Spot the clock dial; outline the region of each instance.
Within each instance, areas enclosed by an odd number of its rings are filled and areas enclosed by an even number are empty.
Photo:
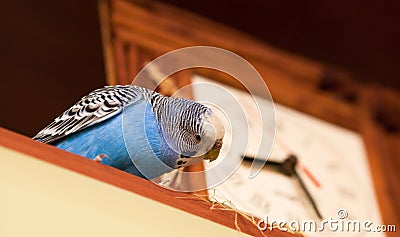
[[[376,225],[381,224],[379,213],[362,140],[358,134],[310,116],[301,113],[275,103],[276,117],[276,140],[269,161],[282,162],[292,154],[299,160],[295,167],[297,175],[303,180],[305,188],[301,186],[299,181],[294,175],[288,176],[278,172],[272,165],[267,163],[260,173],[253,179],[248,178],[250,166],[249,162],[244,162],[230,178],[209,193],[222,201],[230,201],[237,208],[262,218],[267,217],[271,220],[315,220],[317,224],[323,219],[328,220],[332,218],[339,221],[338,210],[344,210],[348,220],[369,221]],[[253,121],[253,123],[244,125],[232,122],[231,126],[237,129],[246,129],[250,137],[259,129],[260,125]],[[257,152],[250,147],[245,151],[239,151],[224,158],[225,153],[220,155],[224,159],[242,159],[242,155],[256,157]],[[236,89],[222,85],[240,100],[248,101],[249,95]],[[360,232],[337,232],[334,236],[366,236],[372,233]],[[240,109],[251,115],[257,108],[256,104],[248,104]],[[304,189],[309,190],[310,196],[321,216],[319,217]],[[263,133],[272,137],[275,131],[266,128]],[[229,101],[220,98],[222,108],[229,106]],[[325,233],[310,233],[305,234],[312,236],[323,236]],[[208,91],[198,91],[194,88],[196,97]],[[197,77],[193,81],[198,83],[206,79]],[[206,181],[212,181],[215,177],[208,175]],[[230,137],[238,134],[229,134],[230,129],[226,129]],[[228,147],[236,147],[236,144],[229,144]],[[333,233],[326,231],[326,237]],[[228,141],[233,143],[234,139]]]

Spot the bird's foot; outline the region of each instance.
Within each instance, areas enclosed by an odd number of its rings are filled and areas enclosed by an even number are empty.
[[[100,154],[96,156],[93,160],[94,161],[100,163],[103,161],[103,158],[109,158],[109,156],[105,154]]]

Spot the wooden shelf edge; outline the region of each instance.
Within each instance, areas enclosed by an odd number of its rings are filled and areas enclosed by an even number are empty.
[[[235,212],[231,211],[215,210],[211,210],[211,203],[198,199],[194,198],[193,194],[171,191],[158,186],[151,182],[105,165],[97,163],[83,157],[61,150],[50,145],[41,143],[24,136],[0,127],[0,145],[31,156],[41,160],[107,183],[173,207],[201,217],[236,230],[235,221]],[[264,236],[258,229],[242,216],[238,215],[237,222],[242,232],[255,236]],[[266,230],[264,234],[271,236],[283,237],[294,235],[287,232],[273,231]]]

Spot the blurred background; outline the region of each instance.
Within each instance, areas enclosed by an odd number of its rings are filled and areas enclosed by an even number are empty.
[[[32,1],[7,1],[3,4],[0,16],[0,24],[2,31],[0,39],[0,61],[1,95],[0,106],[2,110],[0,118],[0,125],[31,137],[56,116],[89,91],[106,84],[97,2],[93,0],[84,1],[72,0],[52,1],[48,0]],[[298,1],[272,1],[268,0],[234,1],[223,0],[217,1],[206,0],[200,1],[167,0],[163,2],[183,8],[229,26],[258,38],[275,47],[315,60],[346,69],[359,81],[371,83],[382,84],[388,87],[400,89],[400,29],[399,1],[318,1],[314,0]]]

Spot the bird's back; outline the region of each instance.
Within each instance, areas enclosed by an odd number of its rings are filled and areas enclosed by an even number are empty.
[[[79,101],[59,116],[51,123],[32,138],[43,143],[51,143],[65,136],[70,135],[91,126],[106,120],[121,113],[124,107],[128,105],[147,100],[155,93],[144,88],[133,86],[108,86],[93,91],[86,96],[82,97],[80,101]]]

